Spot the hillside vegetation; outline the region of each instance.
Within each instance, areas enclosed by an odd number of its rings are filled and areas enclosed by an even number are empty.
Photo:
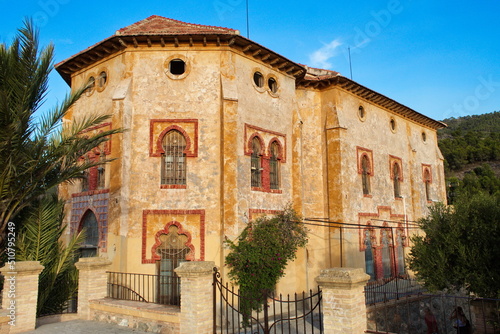
[[[445,159],[445,170],[448,186],[448,198],[451,203],[458,192],[467,192],[471,194],[483,190],[491,194],[500,193],[500,112],[496,111],[488,114],[468,116],[443,120],[449,127],[438,131],[439,147]]]

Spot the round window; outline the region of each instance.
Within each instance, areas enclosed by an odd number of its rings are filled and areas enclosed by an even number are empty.
[[[253,78],[254,82],[257,87],[263,87],[264,83],[264,79],[263,75],[259,72],[255,72]]]
[[[107,73],[104,71],[103,71],[99,74],[98,81],[98,85],[100,88],[104,87],[107,81]]]
[[[359,106],[358,111],[358,116],[360,119],[360,120],[364,121],[366,118],[366,112],[363,106]]]
[[[176,75],[181,75],[185,73],[186,69],[186,63],[181,59],[174,59],[170,61],[169,66],[169,70],[171,74]]]
[[[181,80],[185,78],[189,75],[190,71],[190,64],[184,55],[178,54],[174,54],[169,57],[165,60],[163,64],[164,72],[170,79],[175,80]]]
[[[184,74],[185,71],[186,73],[186,63],[181,59],[172,59],[169,64],[168,68],[171,74],[178,75]]]
[[[95,80],[94,76],[91,76],[88,80],[86,89],[85,90],[85,94],[88,96],[90,96],[93,92],[95,88]]]
[[[277,82],[275,78],[272,77],[268,79],[268,86],[270,90],[272,93],[276,93],[278,89],[278,87]]]
[[[395,132],[396,128],[396,122],[394,118],[391,118],[390,121],[390,127],[391,131]]]
[[[425,131],[424,133],[423,131],[421,135],[423,142],[426,142],[427,138]]]

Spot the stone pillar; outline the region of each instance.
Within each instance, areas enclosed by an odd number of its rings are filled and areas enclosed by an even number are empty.
[[[180,331],[181,334],[211,334],[213,330],[213,269],[216,264],[212,261],[194,261],[190,262],[183,262],[179,267],[175,269],[176,274],[181,278],[181,302]]]
[[[323,319],[325,334],[363,334],[367,327],[366,307],[365,300],[364,287],[369,278],[362,268],[332,268],[323,270],[316,280],[322,290],[323,306]]]
[[[34,330],[36,325],[36,317],[38,293],[38,289],[39,275],[44,268],[39,261],[24,261],[13,264],[7,264],[0,269],[5,278],[3,292],[2,309],[6,310],[9,318],[9,329],[11,334]]]
[[[78,297],[78,313],[81,319],[90,320],[91,318],[91,314],[89,305],[89,301],[104,298],[107,294],[107,276],[106,271],[111,263],[109,260],[98,257],[90,257],[86,258],[80,258],[78,262],[75,264],[79,272]]]

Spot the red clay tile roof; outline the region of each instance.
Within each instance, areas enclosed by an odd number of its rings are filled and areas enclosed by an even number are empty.
[[[126,36],[135,35],[187,35],[218,34],[239,35],[239,31],[232,29],[220,27],[195,24],[188,23],[155,15],[153,15],[145,19],[130,25],[117,31],[116,35]]]

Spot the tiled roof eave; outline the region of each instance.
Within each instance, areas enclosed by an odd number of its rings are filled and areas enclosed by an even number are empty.
[[[444,128],[447,126],[444,122],[437,121],[418,112],[384,95],[374,91],[352,80],[340,75],[324,78],[311,78],[303,79],[297,82],[297,87],[309,88],[309,87],[322,90],[328,87],[335,86],[339,87],[375,104],[390,110],[404,117],[434,129],[439,129]]]
[[[217,46],[226,45],[235,48],[284,72],[297,78],[303,77],[306,71],[304,67],[252,41],[237,34],[222,33],[206,34],[147,34],[134,34],[114,35],[88,48],[69,58],[58,63],[55,67],[58,72],[69,85],[71,85],[71,75],[76,72],[112,54],[123,50],[129,47],[137,47],[141,45],[153,46],[154,45],[177,47],[183,45],[193,45],[195,42],[204,45],[212,44]]]

